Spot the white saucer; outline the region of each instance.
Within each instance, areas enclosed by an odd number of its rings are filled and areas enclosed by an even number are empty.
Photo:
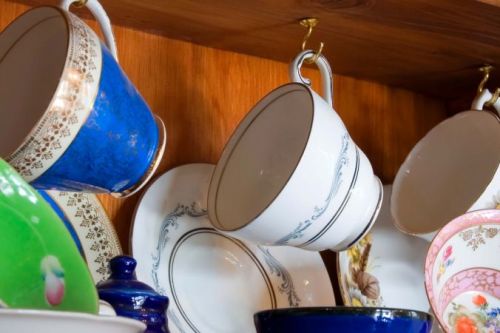
[[[372,229],[368,235],[350,249],[338,253],[337,257],[339,285],[345,305],[358,306],[380,306],[418,310],[428,312],[430,308],[424,286],[424,265],[429,243],[423,239],[402,233],[394,226],[391,219],[389,203],[392,186],[385,185],[384,190],[384,198],[380,213]],[[363,273],[359,273],[361,266],[364,266]]]
[[[123,317],[95,315],[91,314],[62,311],[56,311],[21,309],[0,309],[0,332],[19,333],[31,333],[33,332],[42,333],[139,333],[144,332],[146,327],[142,322]]]
[[[281,307],[334,305],[333,291],[328,274],[319,253],[288,247],[261,247],[234,239],[215,231],[209,222],[206,210],[206,200],[209,183],[215,166],[208,164],[189,164],[172,169],[154,182],[143,196],[136,211],[131,242],[133,254],[138,262],[137,277],[171,299],[168,314],[170,332],[235,333],[255,332],[252,314],[261,310]]]
[[[96,195],[88,193],[74,192],[44,191],[38,191],[50,205],[63,221],[70,232],[82,255],[86,261],[95,283],[103,281],[107,279],[110,274],[108,264],[110,259],[123,253],[115,230],[104,209]]]

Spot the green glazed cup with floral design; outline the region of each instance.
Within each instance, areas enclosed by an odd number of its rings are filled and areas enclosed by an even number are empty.
[[[23,180],[9,164],[0,159],[0,307],[38,309],[98,313],[98,296],[90,273],[85,263],[65,226],[58,216],[36,191]]]

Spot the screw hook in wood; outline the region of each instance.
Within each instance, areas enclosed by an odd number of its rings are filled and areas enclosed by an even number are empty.
[[[299,21],[300,24],[308,29],[301,46],[303,51],[306,50],[306,46],[309,39],[315,26],[320,22],[317,18],[304,18]],[[324,47],[324,43],[320,42],[319,50],[315,51],[315,52],[313,57],[309,59],[305,60],[305,62],[310,64],[316,62],[321,54]]]
[[[480,83],[478,87],[477,92],[479,95],[484,89],[486,84],[489,79],[491,71],[495,68],[494,67],[490,65],[487,64],[480,68],[479,67],[479,71],[483,73],[483,78]]]

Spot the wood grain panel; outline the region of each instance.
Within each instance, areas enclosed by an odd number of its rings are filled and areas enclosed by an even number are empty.
[[[500,0],[478,0],[478,1],[488,4],[500,7]]]
[[[500,9],[497,1],[489,0],[306,0],[220,0],[202,1],[180,0],[101,0],[115,22],[203,45],[284,61],[288,61],[297,52],[305,30],[296,23],[299,19],[308,16],[318,17],[321,21],[313,36],[313,46],[321,40],[326,43],[325,51],[340,74],[377,81],[394,86],[402,87],[439,97],[456,98],[465,92],[472,91],[477,84],[479,77],[475,69],[484,63],[498,64],[500,57]],[[16,0],[32,4],[55,3],[58,0]]]
[[[279,62],[200,46],[116,25],[115,29],[121,64],[147,101],[154,112],[161,116],[167,126],[168,136],[167,150],[158,172],[160,174],[171,168],[186,163],[201,162],[216,163],[224,144],[240,120],[260,98],[279,85],[288,82],[286,64]],[[336,76],[334,94],[335,105],[354,139],[372,161],[375,170],[384,182],[391,182],[399,166],[415,142],[429,129],[446,116],[444,104],[439,101],[405,90],[342,76]],[[104,194],[100,197],[118,231],[123,247],[127,250],[130,224],[140,194],[126,199],[116,199]],[[0,1],[0,29],[4,28],[7,24],[29,7],[17,3]],[[307,68],[303,74],[312,78],[316,89],[320,90],[317,84],[319,80],[318,71]]]

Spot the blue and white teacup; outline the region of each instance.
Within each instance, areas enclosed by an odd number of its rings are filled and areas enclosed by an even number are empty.
[[[73,0],[64,0],[60,7],[39,7],[28,11],[11,23],[0,36],[0,156],[4,158],[28,181],[36,188],[107,193],[122,196],[131,195],[142,187],[154,173],[162,157],[166,143],[166,131],[161,119],[153,115],[142,97],[123,72],[118,63],[111,25],[102,6],[95,0],[84,2],[100,24],[106,40],[106,46],[102,44],[96,34],[81,20],[68,11]]]
[[[208,214],[213,227],[233,237],[267,245],[287,245],[314,251],[329,249],[339,251],[347,249],[363,237],[371,228],[377,217],[383,197],[381,181],[374,174],[370,161],[351,138],[343,122],[333,107],[333,89],[332,72],[328,61],[322,56],[316,56],[313,50],[305,50],[297,55],[290,65],[290,77],[293,82],[278,87],[258,102],[240,123],[226,145],[212,177],[208,195]],[[320,70],[323,86],[323,98],[310,88],[310,81],[301,75],[302,63],[308,59],[313,60]]]

